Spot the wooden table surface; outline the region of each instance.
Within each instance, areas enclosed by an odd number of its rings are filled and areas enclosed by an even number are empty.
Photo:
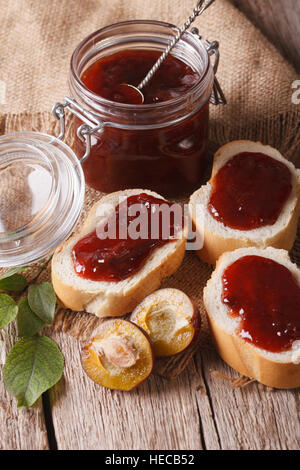
[[[52,337],[57,342],[66,358],[64,378],[31,409],[17,412],[15,402],[7,395],[0,376],[0,449],[201,449],[299,449],[300,437],[299,412],[299,391],[287,391],[271,390],[254,382],[243,388],[233,388],[230,382],[213,375],[215,370],[229,377],[237,377],[236,373],[220,360],[214,350],[200,349],[180,376],[170,381],[154,375],[139,388],[130,393],[110,392],[97,386],[83,374],[79,361],[78,343],[76,339],[62,333],[55,333]],[[300,0],[232,0],[235,4],[245,11],[266,34],[294,64],[299,72],[300,60]],[[10,349],[15,334],[14,326],[10,326],[8,331],[0,332],[0,338]]]
[[[284,57],[292,63],[298,73],[300,73],[300,0],[231,0],[233,4],[246,14],[251,21],[259,28],[260,28],[265,35],[279,50]]]

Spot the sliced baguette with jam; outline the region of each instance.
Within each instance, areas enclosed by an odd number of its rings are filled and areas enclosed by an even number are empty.
[[[198,190],[191,196],[189,204],[189,213],[193,223],[194,228],[203,241],[203,247],[197,251],[198,256],[205,262],[215,264],[220,255],[225,252],[234,250],[238,248],[250,246],[262,247],[262,248],[270,246],[290,250],[294,242],[296,236],[298,220],[300,212],[300,201],[299,197],[300,185],[300,170],[295,169],[294,165],[283,157],[277,150],[269,146],[265,146],[258,142],[244,141],[233,141],[220,148],[215,154],[211,178],[209,182]],[[291,173],[292,179],[292,190],[288,199],[285,203],[278,218],[273,225],[267,225],[251,230],[240,230],[231,228],[213,217],[208,209],[208,205],[210,200],[214,177],[223,166],[232,158],[236,155],[245,152],[262,153],[285,164]]]
[[[286,389],[300,387],[300,340],[293,341],[291,349],[280,352],[271,352],[256,346],[252,343],[247,341],[238,334],[241,318],[230,316],[228,307],[222,300],[223,285],[222,277],[226,268],[242,257],[255,255],[273,260],[289,269],[289,270],[300,287],[300,270],[290,260],[287,251],[269,247],[265,249],[251,247],[238,249],[234,251],[225,253],[218,259],[216,267],[204,290],[204,303],[211,331],[216,348],[222,359],[234,369],[245,376],[252,378],[270,387]]]
[[[74,235],[57,249],[52,260],[52,283],[58,297],[65,307],[78,311],[84,311],[95,314],[99,317],[118,316],[131,312],[146,296],[158,288],[164,278],[171,275],[178,269],[183,259],[185,251],[187,234],[187,223],[175,241],[171,241],[153,251],[139,271],[127,278],[118,282],[94,281],[83,278],[77,275],[73,265],[72,250],[76,243],[96,228],[98,218],[106,214],[108,204],[115,207],[123,200],[130,196],[146,193],[158,198],[164,199],[159,195],[151,191],[138,189],[132,189],[113,193],[105,196],[93,206],[80,232]]]

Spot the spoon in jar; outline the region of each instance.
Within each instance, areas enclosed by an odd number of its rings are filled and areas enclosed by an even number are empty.
[[[130,104],[143,104],[145,100],[143,92],[141,91],[149,82],[160,67],[171,51],[181,38],[186,31],[195,20],[199,16],[216,0],[198,0],[196,7],[194,9],[192,14],[180,29],[176,35],[171,41],[166,49],[161,55],[145,77],[136,88],[133,84],[122,83],[115,88],[114,93],[115,100],[118,101]]]

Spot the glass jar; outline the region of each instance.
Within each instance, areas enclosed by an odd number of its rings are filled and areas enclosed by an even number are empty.
[[[82,163],[86,181],[89,186],[104,192],[109,192],[137,187],[154,190],[163,195],[174,196],[195,190],[201,183],[210,163],[207,151],[209,115],[209,102],[212,92],[215,78],[208,51],[197,35],[187,31],[172,51],[172,55],[184,62],[200,75],[199,81],[182,96],[161,103],[136,105],[116,103],[105,99],[89,90],[81,80],[82,75],[93,63],[101,58],[123,50],[143,49],[163,52],[170,40],[179,31],[176,26],[161,22],[144,20],[123,22],[106,27],[90,35],[79,44],[71,58],[70,91],[74,101],[95,119],[96,131],[90,132],[89,140],[90,147]],[[80,156],[86,152],[85,143],[77,136],[75,146],[75,153]],[[73,122],[76,129],[82,123],[78,113]]]
[[[72,150],[64,143],[50,135],[30,131],[12,133],[0,136],[0,267],[12,267],[28,265],[39,260],[52,253],[58,245],[64,241],[71,233],[79,217],[83,205],[85,189],[84,177],[80,163]]]
[[[39,260],[53,252],[56,247],[69,236],[79,217],[83,205],[85,186],[85,174],[88,184],[102,191],[111,191],[132,187],[149,188],[163,194],[190,192],[199,184],[207,166],[207,138],[209,114],[209,102],[224,103],[225,99],[215,75],[218,62],[218,44],[205,42],[206,48],[200,41],[197,32],[187,32],[172,54],[199,72],[200,81],[183,96],[158,104],[136,106],[120,104],[105,100],[89,91],[80,80],[81,74],[99,57],[124,49],[142,48],[163,51],[172,35],[179,31],[176,27],[168,24],[150,21],[135,21],[113,25],[92,34],[79,45],[72,56],[70,86],[73,98],[66,97],[63,103],[57,103],[53,108],[53,114],[61,123],[59,138],[37,132],[18,132],[0,136],[0,267],[24,266]],[[77,133],[77,155],[62,140],[65,134],[65,108],[74,114]],[[211,67],[209,55],[216,53],[215,65]]]

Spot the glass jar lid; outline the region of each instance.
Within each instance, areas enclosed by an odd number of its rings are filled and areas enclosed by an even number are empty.
[[[35,132],[19,132],[5,135],[0,137],[0,267],[15,267],[29,264],[39,260],[52,252],[64,240],[69,236],[78,219],[83,205],[85,184],[81,166],[75,154],[66,144],[54,137],[49,135]]]

